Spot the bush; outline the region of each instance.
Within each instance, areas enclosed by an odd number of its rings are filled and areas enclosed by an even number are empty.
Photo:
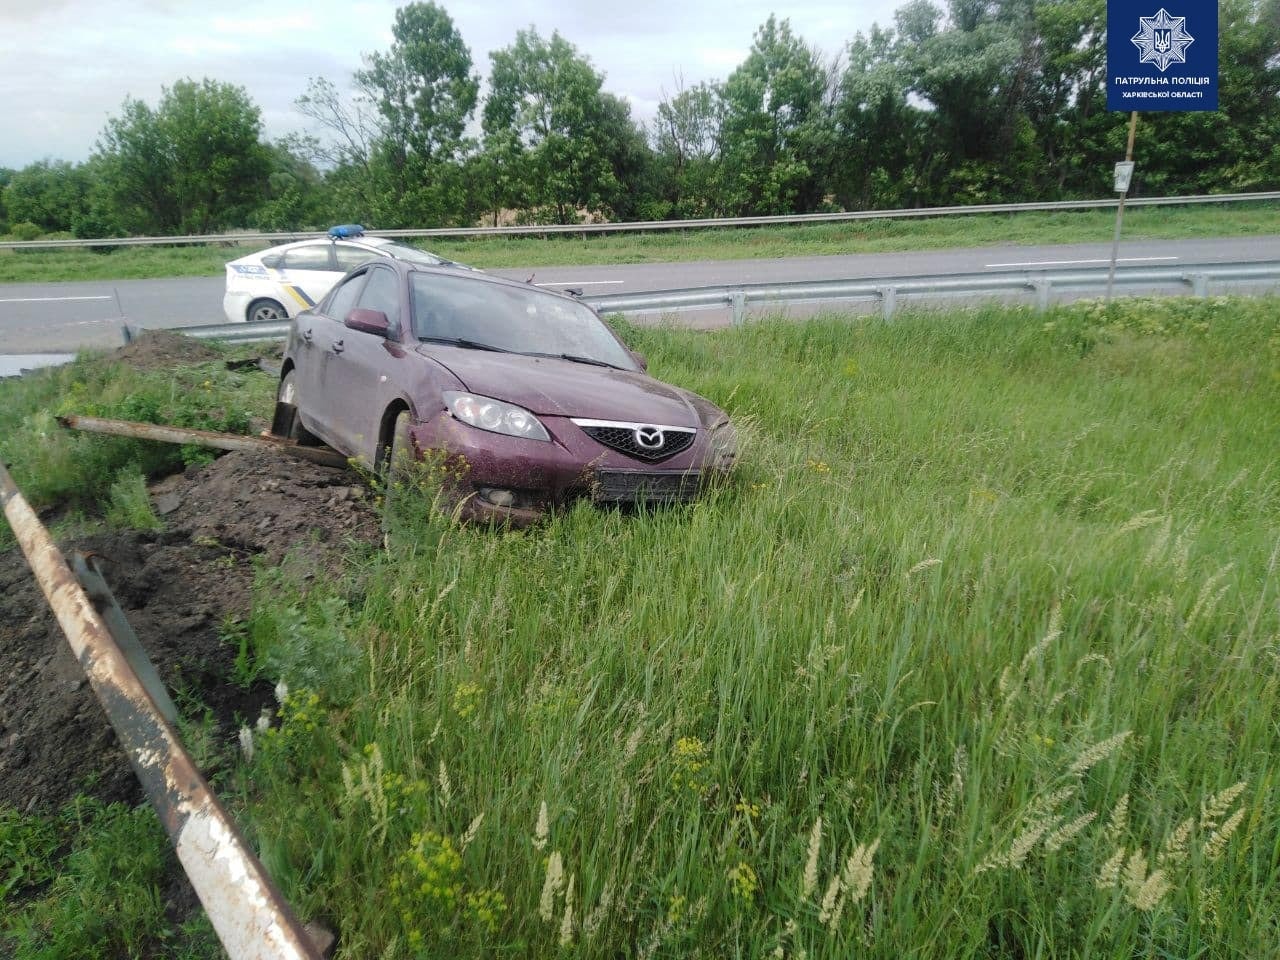
[[[10,230],[10,235],[16,240],[25,242],[40,239],[43,235],[42,229],[37,225],[28,221],[23,221],[11,225]]]

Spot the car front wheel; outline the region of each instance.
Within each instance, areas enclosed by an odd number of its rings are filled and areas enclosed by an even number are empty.
[[[296,372],[291,369],[284,376],[279,385],[272,427],[273,434],[295,442],[301,446],[317,446],[322,442],[304,426],[297,409],[299,400],[296,382]]]
[[[251,302],[246,312],[246,318],[248,322],[259,323],[279,321],[288,319],[287,311],[279,302],[269,299],[262,299]]]

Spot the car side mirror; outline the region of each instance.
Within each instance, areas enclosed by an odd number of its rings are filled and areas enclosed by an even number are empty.
[[[629,350],[630,355],[642,371],[647,372],[648,367],[647,360],[644,354],[638,352],[633,350]]]
[[[380,336],[384,338],[388,337],[390,332],[390,324],[386,314],[382,311],[360,308],[354,308],[347,315],[344,321],[344,325],[351,329]]]
[[[283,263],[283,256],[279,254],[268,254],[261,258],[262,265],[267,268],[276,269]]]

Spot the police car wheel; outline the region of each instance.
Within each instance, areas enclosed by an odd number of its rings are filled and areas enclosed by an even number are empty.
[[[289,319],[286,310],[279,302],[269,299],[261,299],[251,303],[246,313],[247,321],[252,322],[271,322]]]

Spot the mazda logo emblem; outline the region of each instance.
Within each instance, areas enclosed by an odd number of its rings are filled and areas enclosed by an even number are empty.
[[[664,446],[665,438],[663,430],[657,427],[649,426],[643,426],[635,429],[634,436],[637,444],[642,448],[648,450],[656,450]]]

